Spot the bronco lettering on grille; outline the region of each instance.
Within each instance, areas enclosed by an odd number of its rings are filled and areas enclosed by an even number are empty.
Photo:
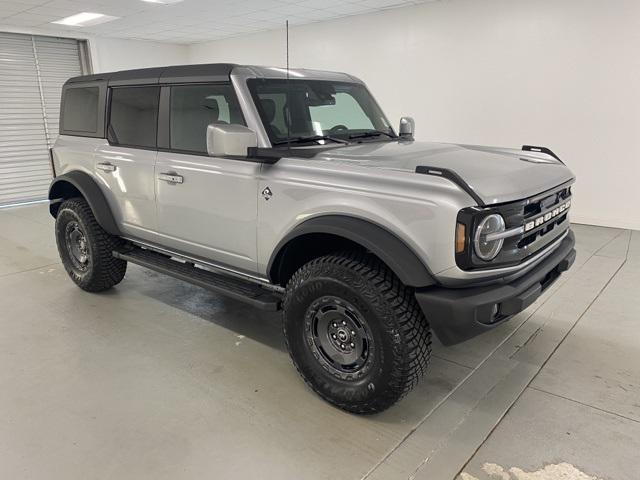
[[[527,232],[539,226],[544,224],[550,220],[567,211],[571,204],[571,200],[569,200],[564,203],[560,205],[540,216],[527,222],[524,227],[524,231]]]

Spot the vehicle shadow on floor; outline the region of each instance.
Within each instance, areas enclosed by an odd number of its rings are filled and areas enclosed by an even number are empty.
[[[244,303],[156,272],[130,264],[127,274],[121,286],[200,319],[225,328],[240,336],[245,337],[286,353],[286,348],[282,332],[282,313],[262,311]],[[474,368],[514,330],[518,328],[523,319],[514,321],[454,347],[444,347],[434,335],[432,338],[434,355],[444,360],[456,363],[467,368]]]
[[[286,348],[282,332],[282,312],[268,312],[260,310],[244,303],[173,278],[168,276],[135,266],[129,265],[126,277],[122,285],[139,293],[203,320],[217,325],[232,331],[239,335],[246,337],[278,350],[285,352]]]

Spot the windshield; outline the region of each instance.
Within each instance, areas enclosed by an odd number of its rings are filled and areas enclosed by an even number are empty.
[[[382,111],[364,85],[355,83],[294,79],[250,79],[248,85],[266,130],[273,146],[284,145],[290,142],[316,144],[330,142],[344,143],[353,140],[376,140],[396,138],[392,128]]]

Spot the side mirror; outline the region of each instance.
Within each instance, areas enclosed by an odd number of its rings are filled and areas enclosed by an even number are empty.
[[[414,140],[415,126],[415,120],[411,117],[401,117],[400,121],[399,130],[399,136],[404,139],[410,140]]]
[[[244,126],[235,124],[210,124],[207,128],[206,139],[208,156],[247,156],[247,149],[253,147],[257,147],[257,133]]]

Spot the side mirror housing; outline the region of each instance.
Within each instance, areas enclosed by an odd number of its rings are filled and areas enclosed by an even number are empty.
[[[404,139],[410,140],[414,140],[415,126],[415,120],[411,117],[401,117],[400,121],[399,130],[399,136]]]
[[[253,147],[257,147],[257,133],[244,126],[235,124],[210,124],[207,128],[206,139],[208,156],[247,156],[247,149]]]

